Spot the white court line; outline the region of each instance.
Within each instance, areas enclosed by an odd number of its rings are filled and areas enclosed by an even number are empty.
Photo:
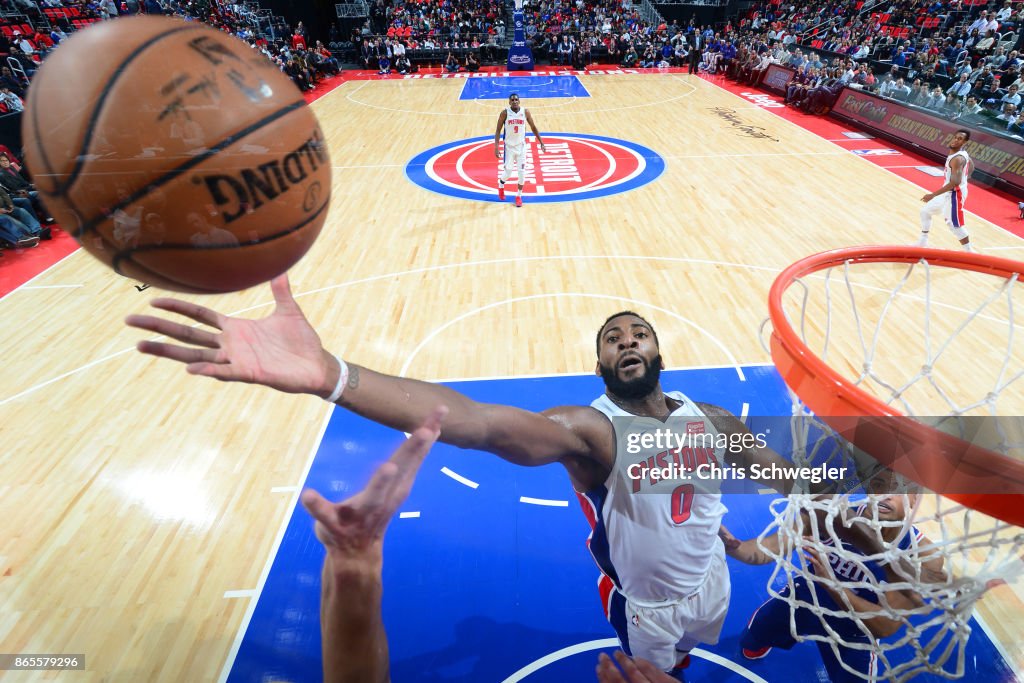
[[[534,99],[542,99],[550,101],[556,101],[558,104],[542,105],[531,104],[528,108],[532,111],[545,111],[556,108],[556,106],[565,106],[573,103],[577,101],[577,96],[573,95],[570,97],[560,97],[556,98],[548,97],[539,97]],[[493,112],[497,108],[496,104],[503,101],[497,98],[487,99],[478,97],[471,100],[479,105],[486,106]]]
[[[713,260],[682,257],[594,255],[582,255],[580,256],[547,256],[513,257],[427,266],[372,276],[312,289],[305,292],[293,293],[296,299],[302,297],[397,277],[471,267],[539,261],[579,261],[583,260],[652,261],[662,261],[678,263],[693,263],[718,266],[735,267],[776,273],[781,272],[782,268]],[[134,346],[99,359],[28,388],[10,397],[0,400],[0,406],[32,393],[53,383],[134,350]],[[232,312],[229,316],[235,316],[275,305],[273,299]],[[157,340],[166,338],[161,335],[152,339]]]
[[[459,482],[469,487],[474,489],[478,488],[479,484],[454,472],[445,466],[440,469],[442,473]]]
[[[537,671],[552,663],[576,654],[596,650],[610,648],[617,648],[621,645],[616,637],[589,641],[563,648],[538,659],[517,671],[503,681],[501,683],[517,683]]]
[[[717,260],[683,257],[631,255],[568,255],[564,256],[541,256],[511,257],[434,265],[375,275],[312,289],[305,292],[293,293],[296,299],[317,294],[404,276],[462,268],[547,261],[573,261],[598,260],[667,262],[732,267],[753,271],[780,272],[783,268]],[[133,347],[109,355],[24,390],[10,397],[0,400],[0,406],[23,397],[55,382],[134,350]],[[233,312],[228,315],[235,316],[276,305],[272,299]],[[950,310],[970,314],[974,312],[963,307],[934,301],[935,306]],[[859,287],[871,291],[890,293],[891,290],[855,283]],[[164,336],[157,336],[152,340],[161,340]],[[1024,324],[1014,324],[1023,330]],[[824,276],[811,276],[822,280]],[[991,319],[981,315],[979,319]]]
[[[617,649],[620,645],[617,637],[588,641],[563,648],[538,659],[517,671],[501,683],[518,683],[536,672],[553,663],[577,654],[597,650],[613,648]],[[692,655],[701,658],[718,665],[741,676],[752,683],[767,683],[769,682],[738,664],[718,655],[699,648],[691,650]],[[597,660],[595,656],[594,665],[596,666]]]
[[[689,159],[712,158],[737,158],[760,157],[792,157],[815,156],[845,156],[849,152],[840,152],[794,152],[735,154],[711,154],[689,155],[660,155],[664,159]],[[375,164],[340,166],[332,166],[332,170],[362,170],[371,169],[404,168],[408,164],[400,163],[398,164]],[[885,167],[889,168],[904,168],[902,167]],[[906,168],[918,167],[914,165]]]
[[[407,163],[399,163],[395,164],[373,164],[340,166],[340,165],[330,167],[334,170],[367,169],[399,168],[407,167]]]
[[[399,518],[402,519],[416,518],[420,518],[421,514],[419,511],[410,511],[408,512],[402,512],[399,514]]]
[[[835,142],[821,137],[796,123],[785,118],[778,112],[773,112],[776,117],[790,124],[796,129],[818,140],[825,140],[836,144]],[[1024,240],[1024,237],[1020,237],[1008,230],[966,209],[966,213],[990,225],[1011,236]],[[746,101],[739,95],[731,92],[724,87],[713,82],[701,80],[709,85],[728,94],[741,101]],[[889,172],[889,176],[897,178],[911,185],[917,190],[926,189],[914,182],[897,174]],[[852,156],[876,168],[885,170],[885,168],[871,161],[868,157],[854,154]],[[775,108],[762,108],[767,112]],[[839,147],[849,154],[849,150]],[[849,125],[843,121],[843,125]]]
[[[745,421],[748,416],[749,410],[749,403],[743,402],[741,410],[740,419],[741,421]]]
[[[524,496],[521,496],[519,500],[521,503],[553,507],[568,507],[568,501],[564,500],[559,500],[543,499]]]
[[[1019,669],[1017,660],[1009,655],[999,638],[994,635],[987,623],[976,609],[971,614],[1002,658],[1013,670],[1015,674],[1014,680],[1018,681],[1021,680],[1016,674],[1022,673]]]
[[[495,77],[492,77],[488,80],[496,87],[502,87],[522,89],[525,87],[537,87],[552,84],[554,83],[554,77],[551,77],[547,82],[536,84],[530,84],[529,86],[525,86],[518,83],[505,84],[497,83]],[[466,79],[467,83],[473,80],[484,80],[482,79]],[[514,77],[509,76],[507,77],[498,77],[501,78],[506,78],[510,79]],[[518,81],[520,77],[515,79]]]
[[[741,381],[745,381],[745,377],[732,352],[712,333],[698,324],[672,311],[641,300],[617,296],[583,293],[561,292],[515,297],[495,302],[475,308],[451,319],[433,330],[415,347],[404,363],[397,376],[404,378],[417,354],[435,337],[449,327],[465,319],[483,311],[514,303],[552,298],[568,298],[603,299],[625,303],[642,305],[683,322],[701,332],[719,348],[731,362]]]
[[[75,288],[79,288],[84,287],[84,284],[52,285],[29,285],[25,284],[27,285],[23,285],[18,289],[52,289]]]
[[[32,282],[39,278],[71,256],[79,252],[82,249],[79,247],[52,264],[42,271],[31,278],[21,285],[2,297],[0,297],[0,300],[13,293],[27,287]]]
[[[18,399],[37,390],[97,365],[101,364],[118,356],[134,351],[134,347],[132,347],[106,356],[69,371],[24,390],[6,399],[0,400],[0,406]]]
[[[293,512],[298,504],[298,487],[296,489],[286,509],[277,535],[260,576],[257,586],[250,600],[245,614],[241,622],[218,679],[218,683],[225,683],[236,658],[259,599],[263,591],[274,560],[277,555]],[[334,411],[333,405],[326,413],[316,439],[305,464],[300,481],[305,482]]]
[[[351,97],[368,83],[381,81],[364,81],[362,85],[346,95],[346,99],[355,104],[374,109],[396,113],[405,113],[419,115],[429,115],[449,117],[454,116],[466,116],[479,118],[485,116],[489,118],[493,116],[493,112],[485,113],[469,113],[453,111],[430,111],[393,108],[367,103]],[[689,87],[690,91],[674,97],[661,100],[632,105],[601,109],[562,111],[545,111],[546,116],[574,115],[585,114],[615,112],[670,103],[691,95],[698,90],[693,84],[681,79],[677,79],[681,83]],[[429,82],[427,81],[407,81],[411,82]],[[630,75],[647,75],[643,74],[626,74]]]
[[[300,486],[279,486],[271,488],[271,493],[281,493],[294,492],[299,490]]]
[[[223,596],[225,599],[246,598],[250,598],[256,595],[256,589],[245,589],[243,590],[236,590],[226,591]]]
[[[672,159],[720,158],[737,158],[760,157],[791,157],[814,156],[845,156],[849,155],[849,151],[842,151],[838,152],[794,152],[760,153],[714,154],[686,155],[663,155],[663,158]]]

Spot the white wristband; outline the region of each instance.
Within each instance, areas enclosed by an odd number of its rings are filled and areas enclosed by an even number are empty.
[[[341,397],[347,382],[349,375],[349,370],[347,365],[344,360],[337,356],[334,356],[338,362],[340,367],[340,371],[337,384],[330,396],[325,400],[330,403],[335,403]]]

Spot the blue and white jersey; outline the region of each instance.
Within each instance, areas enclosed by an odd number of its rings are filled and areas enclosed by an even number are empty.
[[[859,559],[864,557],[864,553],[853,544],[841,540],[844,552],[855,556],[859,561],[846,560],[836,554],[829,554],[828,558],[833,574],[839,581],[852,584],[861,583],[878,586],[888,581],[886,569],[878,561]],[[830,624],[845,638],[865,638],[863,632],[851,619],[829,618]],[[902,534],[897,543],[899,549],[906,550],[921,542],[924,534],[916,527],[911,527],[907,533]],[[813,589],[817,595],[818,602],[824,607],[837,610],[847,610],[845,605],[836,603],[820,583],[816,583]],[[801,577],[794,581],[795,595],[801,601],[814,604],[812,590],[805,578]],[[879,588],[851,586],[850,590],[858,596],[875,604],[879,604]],[[856,509],[856,516],[866,517],[867,504],[863,504]],[[829,546],[834,546],[834,541],[830,539],[822,542]]]

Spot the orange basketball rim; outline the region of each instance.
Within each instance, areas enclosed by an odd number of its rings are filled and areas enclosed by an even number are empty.
[[[926,262],[932,266],[961,269],[1004,279],[1019,278],[1024,271],[1024,263],[982,254],[915,247],[869,246],[823,252],[795,262],[778,276],[769,292],[770,320],[773,328],[770,340],[771,358],[787,385],[818,418],[841,436],[876,459],[879,463],[958,503],[1017,526],[1024,526],[1024,461],[975,445],[911,418],[858,387],[837,372],[810,349],[790,323],[783,308],[783,294],[792,283],[811,274],[837,266],[874,263],[909,264]]]

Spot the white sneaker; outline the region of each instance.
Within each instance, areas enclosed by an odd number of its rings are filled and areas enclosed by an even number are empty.
[[[912,244],[912,246],[919,247],[928,247],[928,237],[922,234],[916,242]]]
[[[965,252],[976,253],[976,251],[971,243],[969,243],[965,245],[962,245],[962,247]]]

